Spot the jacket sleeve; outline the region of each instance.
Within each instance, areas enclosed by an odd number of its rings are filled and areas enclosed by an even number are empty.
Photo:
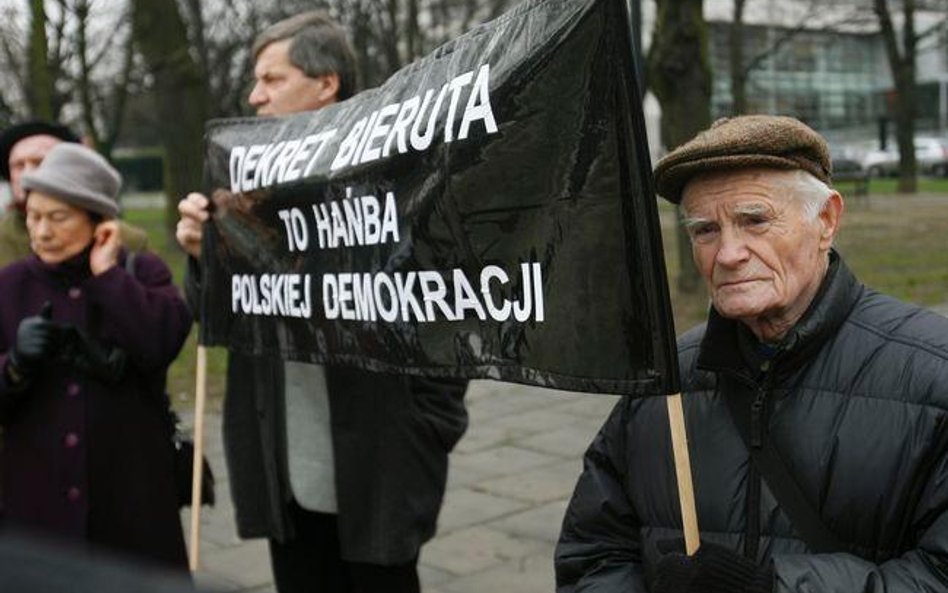
[[[468,416],[464,402],[464,398],[468,384],[467,380],[408,376],[414,404],[437,434],[445,452],[450,452],[466,431],[468,424]]]
[[[102,274],[91,278],[86,285],[87,295],[98,316],[96,337],[106,340],[125,350],[131,362],[145,372],[162,370],[173,361],[178,354],[190,330],[191,318],[188,308],[172,280],[170,270],[158,257],[147,252],[140,252],[136,260],[134,276],[120,266],[115,266]]]
[[[629,397],[624,397],[617,404],[606,423],[595,438],[584,456],[584,468],[566,512],[560,537],[555,554],[555,568],[558,593],[633,593],[646,592],[638,517],[624,492],[623,483],[624,453],[626,449],[625,430],[630,401]]]
[[[872,563],[850,554],[812,554],[774,555],[774,562],[776,577],[775,593],[806,593],[818,591],[824,593],[931,593],[948,591],[948,453],[934,467],[912,519],[910,534],[919,534],[915,547],[900,556],[878,564]]]
[[[11,311],[9,315],[0,315],[0,424],[5,424],[16,406],[20,403],[28,386],[27,382],[14,383],[8,373],[8,366],[11,352],[14,346],[16,330],[14,326],[18,326],[20,321]],[[3,283],[1,290],[9,290],[8,285]],[[2,441],[2,434],[0,434],[0,441]]]

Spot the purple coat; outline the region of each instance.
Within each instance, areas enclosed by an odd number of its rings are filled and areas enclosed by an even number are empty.
[[[91,275],[86,254],[58,265],[47,265],[34,256],[0,270],[0,369],[4,369],[21,319],[38,313],[45,300],[52,303],[52,321],[76,326],[104,345],[122,348],[128,356],[124,374],[117,383],[108,384],[82,373],[64,361],[49,361],[25,391],[17,391],[0,372],[0,419],[5,434],[0,466],[5,524],[89,541],[126,553],[177,566],[186,566],[186,555],[175,493],[165,399],[165,372],[178,353],[190,329],[191,318],[165,264],[156,256],[143,251],[135,258],[135,277],[124,270],[124,255],[118,265],[97,277]]]

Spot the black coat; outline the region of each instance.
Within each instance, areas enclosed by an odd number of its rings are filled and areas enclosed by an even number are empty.
[[[448,454],[467,428],[467,414],[463,401],[467,382],[384,374],[328,365],[325,370],[330,405],[341,552],[344,560],[385,565],[406,563],[417,557],[421,544],[433,537],[447,479]],[[229,356],[227,388],[223,412],[223,438],[239,535],[244,538],[265,537],[281,540],[293,539],[293,525],[288,519],[288,501],[292,499],[287,468],[283,374],[283,360],[273,357],[246,356],[232,351]],[[200,270],[191,259],[187,287],[190,302],[196,304]]]
[[[52,304],[52,321],[80,328],[101,345],[120,348],[128,356],[123,375],[115,382],[85,373],[67,356],[49,360],[26,387],[9,383],[5,374],[0,372],[0,420],[3,426],[2,483],[5,524],[85,540],[167,564],[186,567],[186,555],[174,487],[165,384],[166,370],[181,348],[192,321],[167,267],[156,256],[143,252],[137,257],[134,278],[121,265],[93,278],[85,255],[58,265],[45,265],[35,255],[0,271],[0,368],[4,368],[21,319],[38,313],[45,300]]]
[[[749,366],[754,356],[741,346],[743,325],[712,314],[707,325],[688,332],[679,342],[685,409],[701,539],[753,556],[758,563],[774,561],[776,592],[895,592],[948,591],[948,319],[864,288],[838,259],[834,261],[814,304],[784,340],[771,365]],[[625,399],[620,401],[585,455],[585,467],[568,508],[556,554],[558,591],[647,591],[652,569],[671,541],[683,538],[664,398]],[[813,555],[757,473],[728,411],[725,398],[739,398],[745,407],[762,394],[761,430],[766,430],[804,494],[846,550],[836,553]]]

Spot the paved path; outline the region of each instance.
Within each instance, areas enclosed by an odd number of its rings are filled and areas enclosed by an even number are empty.
[[[438,536],[424,547],[419,561],[423,593],[482,593],[486,592],[549,593],[554,590],[552,554],[566,505],[580,471],[582,454],[616,401],[614,396],[569,393],[488,381],[472,381],[466,399],[471,419],[469,430],[452,454],[447,492],[439,521]],[[218,505],[202,511],[202,569],[197,582],[215,590],[259,593],[274,592],[266,543],[262,540],[241,541],[236,536],[221,444],[219,415],[208,414],[206,450],[217,477]],[[188,510],[182,514],[186,535],[191,521]]]
[[[554,589],[552,554],[566,505],[580,471],[582,454],[617,400],[614,396],[576,394],[487,381],[473,381],[466,398],[470,416],[470,428],[452,455],[448,485],[437,537],[423,548],[420,563],[423,593],[551,593]],[[221,444],[219,415],[209,414],[207,452],[218,479],[218,506],[202,511],[202,568],[197,582],[221,591],[249,593],[274,592],[266,543],[261,540],[241,541],[236,536]],[[948,317],[948,303],[933,309]],[[189,513],[182,513],[186,535],[189,529]]]

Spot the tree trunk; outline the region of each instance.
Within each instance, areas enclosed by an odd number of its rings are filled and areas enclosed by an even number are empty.
[[[874,0],[874,10],[878,18],[894,81],[894,102],[896,130],[896,137],[900,158],[898,192],[903,193],[915,193],[917,189],[917,164],[914,145],[915,128],[916,46],[917,40],[914,28],[914,0],[903,0],[903,12],[904,22],[902,34],[903,48],[900,50],[887,0]]]
[[[91,140],[93,148],[101,151],[101,139],[95,119],[92,92],[91,68],[89,62],[87,36],[87,30],[89,11],[89,3],[83,0],[76,3],[75,7],[76,25],[77,29],[76,36],[77,50],[79,61],[79,73],[77,83],[77,88],[85,132]]]
[[[185,26],[175,0],[132,0],[133,18],[133,33],[136,44],[154,78],[154,86],[160,133],[165,154],[164,162],[166,203],[166,227],[169,237],[173,237],[177,216],[176,204],[187,192],[202,190],[203,137],[208,102],[208,95],[205,76],[191,54]]]
[[[747,106],[746,87],[748,75],[744,67],[744,38],[743,15],[746,0],[734,0],[734,10],[729,39],[730,50],[729,55],[731,83],[732,105],[731,114],[736,115],[747,113]]]
[[[189,22],[191,26],[193,43],[198,59],[200,68],[206,73],[209,73],[210,68],[207,42],[201,0],[188,0],[183,4],[186,8]]]
[[[402,64],[399,53],[398,44],[400,36],[398,23],[399,4],[398,0],[387,0],[388,26],[389,30],[384,40],[388,74],[390,74],[398,70]]]
[[[48,57],[48,41],[46,31],[47,20],[43,0],[29,0],[31,16],[28,49],[28,81],[27,92],[30,111],[33,117],[53,121],[56,117],[53,104],[54,93],[53,84]]]
[[[418,22],[419,11],[418,0],[407,0],[407,12],[406,29],[405,33],[407,50],[406,63],[410,63],[420,56],[422,52],[419,27]]]
[[[100,146],[100,152],[109,159],[122,129],[132,77],[132,73],[134,65],[134,52],[132,36],[129,32],[129,37],[122,46],[124,52],[122,69],[111,93],[111,108],[104,118],[104,131]]]
[[[662,140],[666,148],[673,149],[710,126],[711,75],[708,60],[708,30],[702,12],[703,0],[657,0],[657,20],[648,57],[648,70],[650,86],[662,106]],[[690,241],[679,224],[677,234],[679,249],[680,273],[678,280],[679,291],[696,294],[701,286],[700,276],[691,256]]]
[[[369,22],[370,14],[364,8],[361,1],[350,3],[348,8],[351,12],[348,22],[350,26],[348,33],[353,42],[353,49],[356,56],[362,88],[371,88],[378,84],[376,69],[370,52],[371,32]]]

